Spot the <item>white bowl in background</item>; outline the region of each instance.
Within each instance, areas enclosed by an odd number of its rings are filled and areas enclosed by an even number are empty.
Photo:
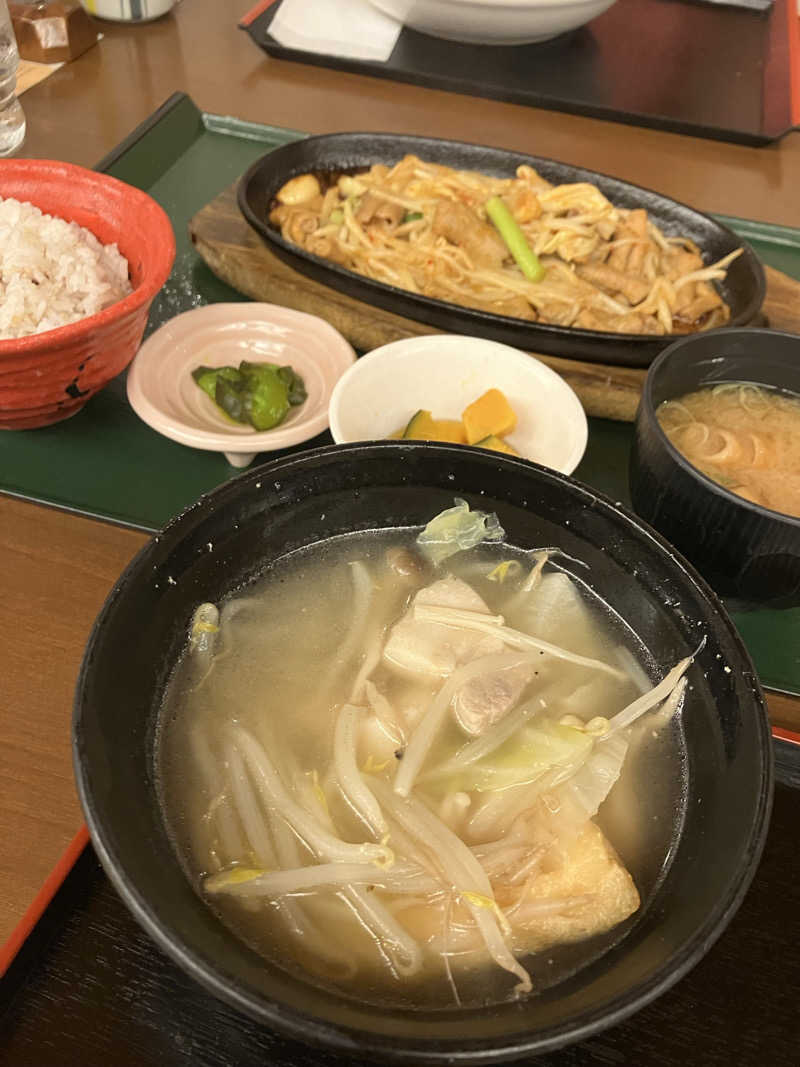
[[[309,440],[326,429],[328,422],[328,405],[335,383],[357,357],[342,335],[321,318],[275,305],[255,303],[217,303],[190,310],[168,321],[145,341],[131,365],[127,385],[128,399],[139,417],[155,430],[180,443],[205,450],[223,452],[231,465],[245,468],[259,452],[280,449]],[[200,365],[213,366],[238,365],[243,360],[290,365],[303,379],[308,395],[304,403],[290,409],[282,424],[263,432],[231,421],[193,380],[191,371]]]
[[[607,10],[616,0],[368,0],[372,5],[411,28],[436,37],[469,43],[499,45],[516,45],[547,40],[587,23]]]
[[[357,361],[338,381],[331,396],[329,411],[330,430],[337,443],[387,438],[405,425],[416,410],[430,410],[435,418],[459,419],[464,409],[487,389],[498,388],[506,395],[517,417],[517,427],[505,439],[523,457],[567,475],[573,472],[585,452],[588,430],[586,416],[576,394],[562,378],[538,359],[505,344],[461,335],[428,335],[401,340],[379,347]]]
[[[113,21],[126,22],[149,22],[161,17],[169,12],[178,0],[138,0],[137,4],[128,0],[81,0],[82,5],[87,12],[96,17]]]

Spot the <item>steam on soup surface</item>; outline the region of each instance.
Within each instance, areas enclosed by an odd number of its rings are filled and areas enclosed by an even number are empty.
[[[426,1007],[497,1002],[552,983],[606,949],[661,876],[683,809],[681,733],[674,712],[682,699],[684,660],[653,689],[640,665],[641,651],[631,633],[587,587],[557,568],[558,558],[485,543],[433,563],[438,546],[421,551],[411,530],[343,536],[283,558],[257,583],[217,606],[202,604],[195,613],[189,643],[166,695],[158,744],[162,806],[182,860],[198,890],[231,928],[267,957],[365,1000]],[[439,515],[435,521],[484,521],[461,506]]]
[[[800,518],[800,396],[748,383],[734,382],[705,388],[662,403],[657,410],[657,417],[669,440],[691,464],[716,483],[747,500],[772,510]]]

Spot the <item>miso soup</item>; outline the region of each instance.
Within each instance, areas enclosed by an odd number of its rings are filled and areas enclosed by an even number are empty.
[[[800,396],[748,383],[732,382],[704,388],[662,403],[656,413],[659,423],[672,444],[691,464],[713,481],[748,501],[791,516],[800,517]]]

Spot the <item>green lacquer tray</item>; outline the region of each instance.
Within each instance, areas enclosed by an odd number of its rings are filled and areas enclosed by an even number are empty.
[[[98,394],[75,417],[49,428],[0,434],[0,491],[149,531],[156,530],[203,493],[236,474],[222,455],[190,449],[164,438],[141,422],[127,403],[124,373]],[[240,175],[257,158],[272,148],[305,135],[298,132],[201,112],[185,94],[175,94],[96,167],[149,192],[167,210],[176,231],[177,253],[174,270],[151,310],[148,332],[184,310],[217,301],[245,301],[244,297],[217,279],[194,251],[188,237],[188,220]],[[764,685],[800,695],[800,609],[733,615],[755,659]],[[591,418],[588,451],[575,476],[617,500],[628,503],[627,472],[633,427],[627,424]],[[725,217],[727,223],[749,241],[765,262],[800,280],[800,230]],[[299,447],[306,448],[332,441],[327,432]]]

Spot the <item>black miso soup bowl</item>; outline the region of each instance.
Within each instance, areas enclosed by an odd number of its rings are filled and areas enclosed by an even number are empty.
[[[415,1064],[490,1063],[557,1048],[617,1023],[670,987],[702,957],[733,916],[754,874],[767,828],[772,782],[770,734],[762,697],[746,650],[713,593],[669,546],[635,517],[569,478],[514,458],[456,446],[385,442],[328,447],[280,459],[229,482],[196,502],[144,548],[116,584],[95,624],[80,672],[74,715],[74,759],[79,791],[94,844],[107,873],[135,917],[168,955],[212,993],[273,1030],[358,1058]],[[510,542],[525,549],[550,544],[587,563],[586,580],[640,635],[652,655],[653,676],[699,648],[682,717],[687,757],[683,799],[665,839],[669,862],[643,891],[641,911],[614,933],[579,949],[590,961],[555,986],[525,1000],[472,1009],[400,1011],[344,996],[260,956],[228,930],[191,886],[166,830],[157,794],[154,753],[162,694],[185,641],[192,612],[200,601],[218,601],[285,553],[333,535],[376,528],[420,526],[453,502],[454,495],[498,514]]]
[[[688,336],[670,346],[655,360],[648,373],[636,418],[635,439],[630,465],[630,491],[635,511],[691,561],[719,594],[737,600],[741,606],[785,607],[800,604],[800,519],[750,503],[711,480],[689,463],[669,441],[655,414],[661,403],[701,388],[737,380],[800,393],[800,336],[766,329],[726,329]]]

